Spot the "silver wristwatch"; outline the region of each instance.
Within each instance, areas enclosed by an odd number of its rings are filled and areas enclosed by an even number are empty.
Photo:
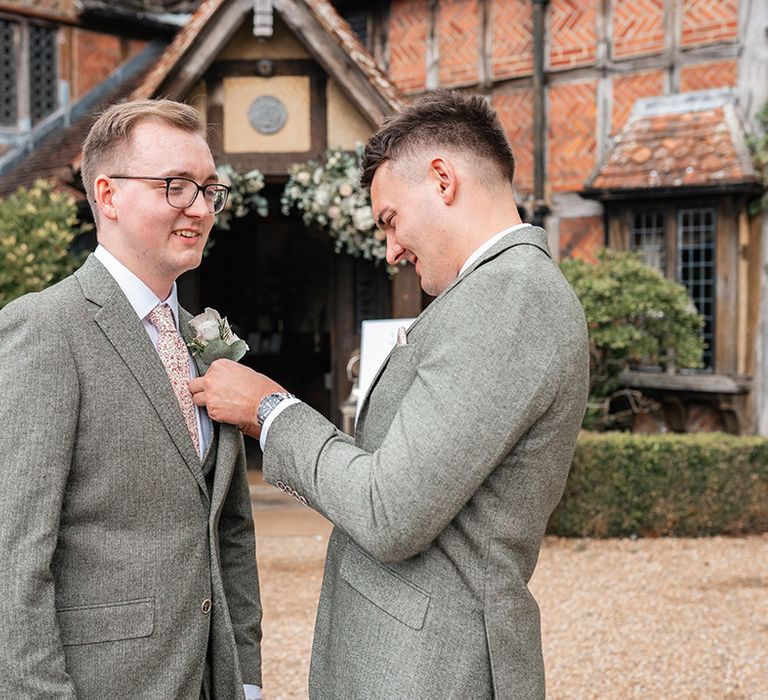
[[[279,392],[266,395],[261,401],[257,410],[257,425],[261,428],[269,415],[277,406],[281,402],[287,399],[294,398],[296,397],[292,394],[287,392]]]

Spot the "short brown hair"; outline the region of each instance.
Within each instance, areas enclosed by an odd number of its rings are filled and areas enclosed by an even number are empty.
[[[83,147],[81,170],[81,175],[87,198],[96,220],[98,220],[94,189],[94,182],[101,169],[107,165],[113,166],[120,150],[126,146],[133,130],[139,122],[150,119],[158,120],[176,128],[206,137],[205,126],[198,111],[189,105],[165,99],[138,100],[112,105],[101,114],[91,128]]]
[[[394,160],[424,146],[445,146],[452,147],[496,164],[502,177],[512,183],[515,169],[515,161],[510,144],[495,112],[483,96],[476,94],[464,94],[457,91],[438,90],[422,96],[400,112],[389,117],[367,143],[363,154],[361,185],[369,188],[378,167],[388,160]]]

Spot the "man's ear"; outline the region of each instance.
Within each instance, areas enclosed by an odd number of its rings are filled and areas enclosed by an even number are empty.
[[[430,169],[429,174],[436,186],[439,194],[446,205],[452,204],[456,196],[458,187],[457,175],[455,169],[450,161],[443,157],[438,156],[433,158],[430,162]]]
[[[113,183],[111,179],[101,174],[96,177],[94,184],[94,192],[96,205],[101,215],[109,220],[117,220],[117,211],[114,200],[115,191],[113,187]]]

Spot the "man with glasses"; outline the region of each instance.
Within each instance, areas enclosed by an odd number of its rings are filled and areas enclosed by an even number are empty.
[[[188,353],[190,315],[177,304],[176,278],[199,265],[215,216],[226,204],[228,188],[217,182],[214,163],[198,113],[186,105],[159,99],[111,106],[94,124],[83,148],[82,177],[97,226],[98,248],[75,274],[44,292],[23,297],[0,310],[0,379],[6,396],[0,408],[0,450],[2,454],[0,508],[0,697],[238,699],[261,697],[261,610],[243,440],[236,427],[215,424],[192,402],[186,382],[204,371]]]

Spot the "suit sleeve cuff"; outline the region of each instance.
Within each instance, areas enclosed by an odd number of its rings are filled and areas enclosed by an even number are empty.
[[[276,417],[289,406],[301,402],[298,398],[287,398],[279,403],[268,415],[263,424],[260,436],[260,444],[262,451],[264,451],[269,428]]]

